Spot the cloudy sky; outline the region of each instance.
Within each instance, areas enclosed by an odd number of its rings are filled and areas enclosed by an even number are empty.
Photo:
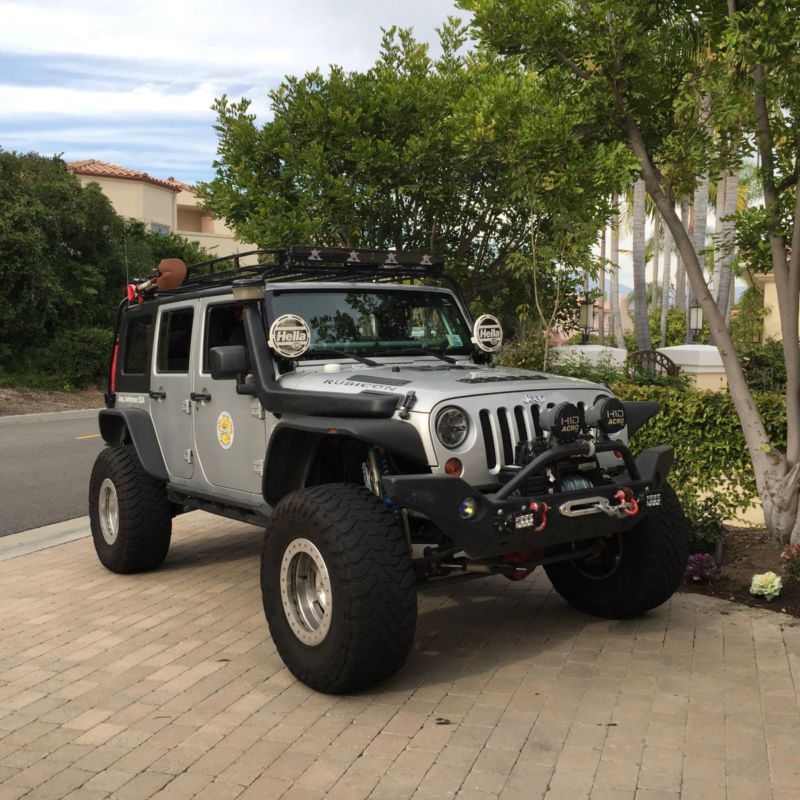
[[[451,0],[305,0],[296,3],[289,0],[134,0],[120,5],[103,0],[13,0],[0,2],[0,147],[10,150],[62,153],[67,160],[95,158],[145,170],[158,177],[174,176],[190,183],[210,177],[216,142],[210,105],[221,94],[250,97],[260,117],[268,115],[267,91],[280,83],[282,77],[335,63],[354,70],[367,68],[376,58],[381,26],[412,26],[419,39],[434,42],[435,30],[449,14],[457,13]]]

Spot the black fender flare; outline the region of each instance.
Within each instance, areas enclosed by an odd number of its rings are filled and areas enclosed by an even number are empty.
[[[153,477],[164,481],[168,480],[168,475],[151,417],[146,410],[130,408],[103,409],[99,413],[99,427],[102,438],[108,445],[117,446],[131,442],[134,447],[145,471]]]
[[[427,468],[428,460],[422,440],[417,430],[411,424],[397,420],[365,418],[319,417],[304,417],[292,419],[283,419],[273,429],[267,448],[263,485],[264,498],[273,505],[284,495],[302,487],[319,447],[327,437],[336,436],[347,437],[366,444],[379,447]]]
[[[622,401],[626,416],[628,435],[633,436],[636,432],[642,426],[659,412],[661,407],[659,403],[652,401]]]

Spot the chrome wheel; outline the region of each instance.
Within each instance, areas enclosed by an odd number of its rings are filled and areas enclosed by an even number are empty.
[[[332,596],[330,576],[322,555],[316,546],[306,538],[293,539],[284,552],[280,570],[280,587],[283,609],[292,631],[299,640],[309,646],[319,645],[325,638],[331,626]]]
[[[116,489],[112,480],[106,477],[101,484],[99,492],[98,512],[100,525],[103,538],[107,544],[113,545],[116,540],[119,529],[119,507]]]

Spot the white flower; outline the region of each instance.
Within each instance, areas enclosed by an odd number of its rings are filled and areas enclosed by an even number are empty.
[[[782,580],[775,572],[769,571],[768,572],[754,575],[751,583],[750,594],[764,596],[766,600],[771,601],[779,595],[782,589]]]

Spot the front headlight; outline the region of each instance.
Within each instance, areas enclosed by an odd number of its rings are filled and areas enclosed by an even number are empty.
[[[438,414],[435,427],[437,435],[441,443],[449,449],[455,449],[465,442],[469,429],[469,419],[465,412],[457,407],[451,406],[445,408]]]

